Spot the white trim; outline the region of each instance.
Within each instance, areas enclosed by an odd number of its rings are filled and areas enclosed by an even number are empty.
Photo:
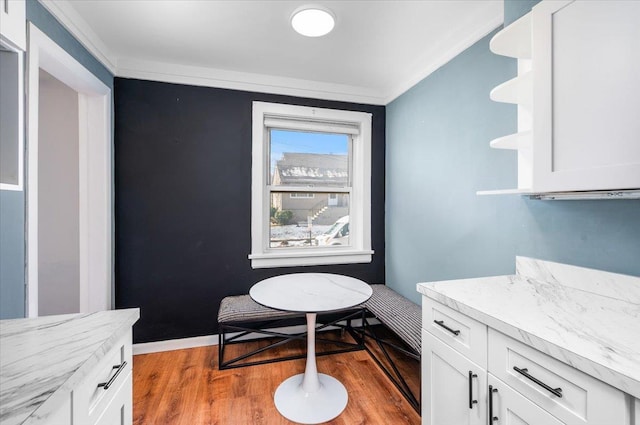
[[[219,345],[219,340],[218,335],[209,335],[205,336],[168,340],[153,342],[133,344],[132,351],[133,349],[133,355],[147,354],[151,353],[162,352],[208,346]]]
[[[0,183],[0,190],[17,191],[23,191],[24,187],[24,157],[25,135],[25,123],[24,92],[25,83],[24,79],[25,59],[25,55],[24,51],[15,49],[7,45],[0,42],[0,45],[18,55],[18,139],[18,184],[4,183]]]
[[[38,316],[38,161],[39,75],[41,68],[79,93],[79,125],[79,158],[83,161],[79,168],[80,188],[79,193],[80,209],[79,213],[80,247],[80,280],[81,312],[91,312],[111,308],[112,252],[112,215],[111,192],[112,182],[111,149],[111,90],[94,75],[30,22],[28,27],[27,112],[27,253],[27,317]]]
[[[252,120],[252,212],[251,233],[252,237],[251,252],[249,256],[253,268],[296,266],[328,264],[362,263],[371,262],[371,183],[371,129],[372,115],[369,113],[280,104],[254,101],[253,105]],[[268,129],[265,124],[265,117],[276,116],[298,120],[310,120],[316,122],[336,122],[358,127],[360,133],[352,136],[351,157],[350,222],[350,247],[315,248],[309,247],[297,249],[293,248],[276,251],[269,248],[269,237],[270,187],[268,183],[269,165],[267,159]]]
[[[71,5],[68,0],[38,0],[56,19],[59,23],[73,35],[75,39],[79,42],[100,62],[114,75],[116,72],[116,68],[117,59],[109,50],[100,37],[97,36],[90,26],[77,12]]]
[[[488,21],[452,47],[442,51],[428,52],[423,61],[423,66],[410,77],[388,88],[375,88],[323,82],[261,74],[234,71],[204,67],[182,65],[156,61],[147,61],[125,57],[118,57],[110,52],[107,46],[95,33],[87,23],[75,10],[68,0],[38,0],[65,28],[115,76],[190,85],[223,88],[331,100],[379,105],[387,105],[503,23],[503,14],[487,17]],[[469,26],[464,26],[462,31],[468,31]]]
[[[269,75],[234,71],[211,68],[125,58],[118,59],[117,77],[122,77],[200,86],[222,88],[292,96],[380,105],[384,104],[384,96],[380,91],[370,88]]]
[[[424,67],[415,72],[413,76],[392,87],[385,95],[383,104],[387,105],[406,92],[437,70],[443,66],[497,28],[502,25],[504,20],[502,15],[491,18],[493,19],[480,27],[449,49],[440,52],[436,52],[431,56],[433,59]]]
[[[258,255],[249,255],[252,263],[252,268],[262,268],[285,267],[323,265],[364,263],[370,263],[372,260],[372,255],[375,251],[370,250],[366,251],[339,251],[328,253],[307,252],[301,253],[300,251],[290,252],[283,254],[278,253]]]
[[[168,340],[153,342],[133,344],[133,355],[147,354],[152,353],[194,348],[209,346],[219,345],[219,335],[207,335],[203,336]],[[307,331],[306,325],[297,325],[277,328],[270,328],[265,330],[273,331],[285,334],[295,334]],[[235,340],[240,341],[251,340],[264,338],[264,335],[258,334],[249,334]],[[373,325],[380,324],[379,320],[375,318],[367,318],[369,324]],[[352,319],[352,326],[357,327],[361,326],[361,319]],[[322,329],[320,332],[341,329],[335,326],[329,326]],[[232,337],[237,335],[241,332],[236,333],[229,333],[227,336]],[[343,321],[339,323],[345,324]]]

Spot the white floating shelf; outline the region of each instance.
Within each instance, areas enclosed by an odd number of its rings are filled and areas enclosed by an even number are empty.
[[[530,189],[502,189],[498,190],[491,190],[477,191],[476,194],[479,195],[509,195],[511,194],[530,195],[534,193]]]
[[[508,135],[495,139],[490,142],[490,147],[497,149],[514,149],[514,150],[531,148],[532,144],[532,131],[527,131]]]
[[[501,190],[493,190],[477,191],[476,195],[503,195],[516,194],[530,197],[530,199],[543,200],[626,200],[640,199],[640,189],[611,190],[597,191],[560,192],[536,192],[529,189],[503,189]]]
[[[490,40],[490,50],[499,55],[523,59],[530,59],[532,53],[531,30],[531,13],[528,13],[499,32]]]
[[[507,81],[494,88],[490,93],[490,99],[497,102],[516,104],[522,105],[530,109],[532,105],[533,89],[532,72],[528,72],[517,77]]]

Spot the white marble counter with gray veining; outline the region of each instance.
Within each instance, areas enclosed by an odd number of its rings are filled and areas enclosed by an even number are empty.
[[[522,257],[516,257],[516,275],[420,283],[416,286],[420,293],[452,308],[582,371],[640,399],[640,278]]]
[[[139,317],[139,308],[122,310],[106,311],[88,314],[72,314],[0,321],[0,423],[7,425],[30,423],[36,418],[41,418],[54,411],[68,398],[71,391],[97,364],[100,360],[131,327]]]

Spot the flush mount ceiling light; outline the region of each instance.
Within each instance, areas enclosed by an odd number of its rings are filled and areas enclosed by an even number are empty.
[[[318,37],[323,36],[331,32],[335,25],[335,17],[331,11],[323,7],[307,5],[308,6],[302,6],[295,10],[291,16],[291,24],[295,31],[302,35],[309,37]]]

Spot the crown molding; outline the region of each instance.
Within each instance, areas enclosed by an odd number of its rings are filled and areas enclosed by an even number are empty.
[[[379,105],[384,105],[384,97],[382,93],[370,88],[267,75],[185,65],[125,58],[118,58],[117,76],[122,77],[183,84],[240,90],[321,99]]]
[[[394,86],[385,97],[384,104],[387,105],[406,92],[421,81],[487,35],[497,28],[503,25],[503,14],[501,13],[497,16],[493,16],[452,47],[446,49],[442,49],[440,52],[430,53],[428,57],[435,58],[425,63],[409,78]]]
[[[394,85],[390,89],[365,87],[308,80],[195,66],[143,60],[114,56],[86,22],[75,10],[67,0],[37,0],[91,53],[115,76],[181,84],[240,90],[349,102],[378,105],[387,105],[495,29],[503,24],[503,13],[496,14],[487,9],[487,16],[481,17],[475,16],[474,21],[482,22],[472,32],[451,47],[434,52],[426,52],[417,71],[410,77]],[[454,39],[456,34],[451,34],[449,38]],[[466,33],[470,25],[464,26]]]
[[[71,5],[68,0],[37,0],[59,21],[61,25],[67,29],[86,49],[114,75],[116,74],[116,67],[117,59],[109,50],[102,40],[95,33],[88,24],[75,10]]]

